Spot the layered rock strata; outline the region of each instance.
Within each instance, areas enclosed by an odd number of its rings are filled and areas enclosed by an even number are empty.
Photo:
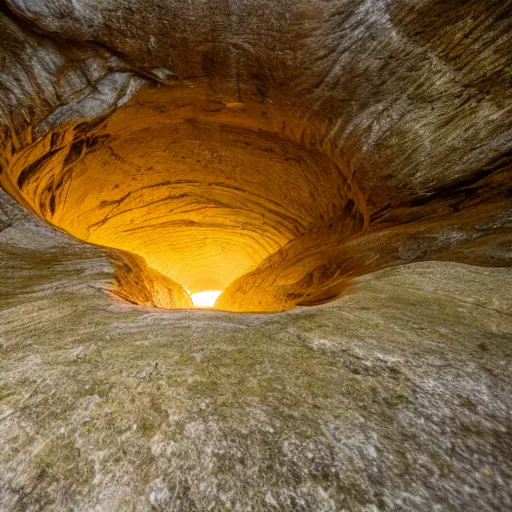
[[[421,260],[447,260],[489,266],[510,265],[511,175],[510,2],[471,2],[447,8],[437,0],[410,5],[402,2],[263,2],[216,6],[167,2],[87,3],[79,7],[54,0],[31,2],[7,0],[2,9],[2,186],[36,215],[81,240],[128,253],[117,273],[121,296],[133,302],[171,308],[191,306],[186,291],[224,290],[215,307],[235,311],[273,311],[321,303],[340,296],[354,277],[383,268]]]

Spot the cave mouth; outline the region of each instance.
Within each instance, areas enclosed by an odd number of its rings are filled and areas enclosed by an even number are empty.
[[[190,295],[210,291],[222,291],[213,308],[234,311],[273,311],[286,309],[282,301],[265,296],[267,283],[285,279],[287,296],[294,298],[294,283],[307,281],[309,272],[322,266],[322,250],[361,229],[364,222],[362,201],[346,170],[314,137],[314,132],[267,104],[230,102],[212,98],[199,86],[185,83],[164,87],[144,86],[126,104],[114,111],[89,121],[71,124],[46,134],[35,144],[13,156],[8,171],[1,176],[4,188],[41,218],[81,240],[112,249],[116,252],[117,294],[129,302],[172,309],[194,307]],[[230,293],[234,282],[249,274],[251,294],[262,298],[249,306],[244,304],[244,293]],[[274,261],[296,259],[288,276],[282,266]],[[304,250],[310,255],[301,262],[301,240],[306,240]],[[317,279],[310,279],[310,288],[323,286]],[[312,236],[316,248],[311,256]]]

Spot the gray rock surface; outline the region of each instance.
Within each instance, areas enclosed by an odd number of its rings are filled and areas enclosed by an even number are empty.
[[[135,511],[512,511],[512,174],[512,2],[508,0],[236,0],[0,0],[0,273],[0,511]],[[206,282],[226,285],[217,307],[237,311],[289,311],[265,314],[155,308],[191,306],[185,288],[187,278],[198,290]]]
[[[512,506],[511,418],[512,320],[512,270],[436,262],[417,263],[360,277],[345,296],[330,304],[275,314],[260,315],[199,311],[164,311],[121,303],[105,293],[114,272],[103,250],[78,243],[44,226],[2,195],[4,229],[0,234],[0,351],[0,509],[9,511],[130,510],[416,510],[505,511]]]

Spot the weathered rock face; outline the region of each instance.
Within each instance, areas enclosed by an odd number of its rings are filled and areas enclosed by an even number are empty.
[[[34,149],[12,161],[13,174],[18,177],[15,185],[33,210],[47,220],[84,240],[137,253],[153,268],[177,281],[192,292],[223,289],[235,279],[292,241],[326,224],[337,225],[339,239],[361,231],[365,219],[355,204],[362,203],[339,167],[323,154],[273,134],[272,109],[255,105],[232,104],[208,100],[206,93],[188,85],[142,91],[129,103],[92,130],[74,129],[70,135],[53,131],[43,139],[44,155],[37,165],[25,165]]]
[[[324,510],[328,511],[421,510],[502,511],[512,508],[511,484],[512,336],[512,270],[500,268],[493,269],[443,262],[419,263],[381,271],[358,279],[341,299],[324,305],[265,315],[199,311],[165,311],[115,302],[103,290],[115,276],[105,251],[54,232],[2,196],[0,280],[0,508],[7,511],[132,510]]]
[[[0,0],[0,186],[0,442],[0,510],[507,510],[512,508],[511,419],[512,263],[512,1],[382,0],[245,0],[236,2],[119,0]],[[161,311],[193,307],[188,291],[223,290],[213,311]]]
[[[446,9],[440,2],[422,2],[414,6],[396,2],[318,2],[213,4],[160,2],[90,2],[79,6],[53,0],[38,2],[8,0],[3,9],[4,42],[2,187],[39,216],[82,240],[131,253],[145,261],[122,280],[124,297],[138,303],[140,282],[150,282],[162,274],[162,287],[173,291],[152,301],[162,307],[187,307],[186,291],[224,290],[216,307],[237,311],[269,311],[324,302],[340,295],[351,278],[385,267],[415,261],[438,259],[497,266],[510,264],[511,75],[510,3],[469,2]]]

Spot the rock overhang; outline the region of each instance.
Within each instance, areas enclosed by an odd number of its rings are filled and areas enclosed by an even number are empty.
[[[115,249],[120,295],[134,302],[162,307],[189,307],[188,291],[224,290],[216,307],[238,311],[268,311],[321,303],[339,296],[353,277],[388,266],[430,259],[452,260],[493,266],[511,263],[507,251],[498,250],[509,238],[510,210],[506,183],[510,175],[510,141],[506,106],[511,92],[504,86],[503,63],[507,58],[507,15],[503,6],[489,19],[483,5],[460,6],[460,15],[469,22],[485,17],[486,43],[499,57],[484,62],[479,53],[479,31],[455,40],[449,29],[464,31],[457,17],[448,16],[441,27],[434,14],[443,7],[432,1],[433,15],[424,5],[295,2],[285,7],[280,2],[184,5],[173,2],[65,5],[51,0],[38,3],[10,0],[3,7],[6,73],[4,87],[14,92],[5,97],[1,181],[5,189],[43,219],[85,241]]]

